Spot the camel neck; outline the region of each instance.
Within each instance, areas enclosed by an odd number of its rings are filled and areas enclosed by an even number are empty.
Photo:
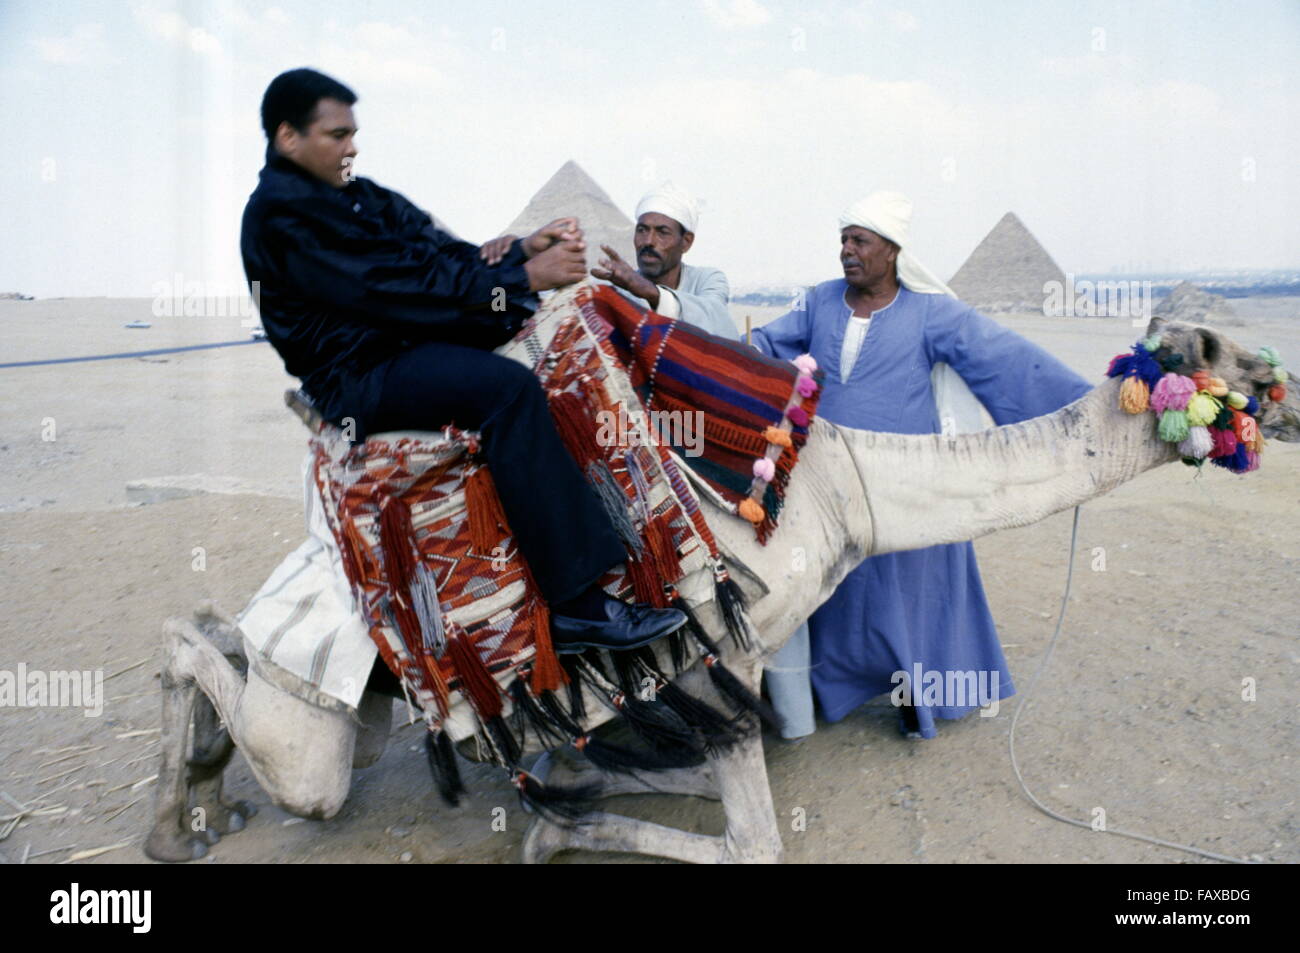
[[[1017,424],[959,436],[885,434],[839,427],[864,485],[871,516],[870,555],[973,539],[1000,529],[1029,524],[1105,493],[1146,470],[1177,459],[1176,448],[1158,439],[1153,414],[1128,415],[1118,408],[1119,379],[1110,379],[1077,401],[1055,413]]]

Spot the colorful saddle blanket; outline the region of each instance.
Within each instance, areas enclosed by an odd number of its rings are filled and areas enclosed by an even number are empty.
[[[557,429],[596,491],[627,547],[628,561],[600,580],[606,591],[621,598],[663,605],[739,599],[694,493],[656,430],[638,392],[669,411],[688,411],[693,378],[707,395],[702,456],[720,492],[764,508],[761,518],[752,520],[761,539],[771,532],[779,503],[816,402],[805,371],[639,310],[608,289],[585,284],[555,294],[514,340],[498,352],[531,366],[547,392]],[[332,424],[318,423],[312,441],[315,481],[349,581],[381,654],[435,733],[459,700],[467,701],[481,724],[498,723],[520,681],[537,697],[559,689],[569,679],[551,648],[547,609],[513,540],[485,467],[478,462],[478,435],[448,427],[442,434],[379,434],[354,448]],[[744,623],[733,605],[723,614],[741,639]],[[729,374],[728,389],[708,385],[712,373]],[[772,472],[752,462],[771,453]],[[683,442],[687,462],[696,459]],[[747,482],[736,475],[750,468]]]

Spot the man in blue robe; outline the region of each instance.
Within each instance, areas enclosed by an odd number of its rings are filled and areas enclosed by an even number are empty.
[[[815,286],[795,310],[753,332],[753,344],[767,355],[788,359],[810,352],[826,375],[818,413],[828,421],[865,430],[918,434],[942,432],[931,379],[933,365],[943,362],[957,373],[1000,426],[1055,412],[1087,393],[1092,386],[1044,350],[965,305],[904,250],[912,204],[899,193],[880,192],[852,206],[840,219],[842,277]],[[948,672],[986,672],[988,684],[996,677],[998,699],[1015,692],[984,594],[971,542],[872,556],[854,570],[809,621],[811,683],[826,720],[837,722],[872,697],[891,692],[900,684],[894,673],[938,672],[949,685]],[[787,738],[812,732],[811,701],[797,689],[802,631],[769,664],[781,677],[768,680],[774,703],[787,720]],[[935,736],[934,718],[959,718],[977,706],[946,697],[933,705],[923,703],[922,685],[912,685],[912,702],[901,709],[904,732],[929,738]]]

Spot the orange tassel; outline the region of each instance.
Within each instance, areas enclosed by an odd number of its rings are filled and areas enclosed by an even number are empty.
[[[739,505],[738,509],[739,515],[756,525],[762,523],[766,518],[766,513],[762,505],[751,498],[746,497]]]
[[[792,447],[792,442],[790,433],[780,428],[773,426],[768,426],[763,433],[764,439],[768,442],[786,448]]]
[[[465,479],[465,494],[471,544],[476,551],[483,555],[489,554],[510,531],[489,471],[481,465],[473,468]]]
[[[568,682],[567,674],[562,667],[554,650],[551,638],[549,609],[543,599],[537,597],[531,617],[535,653],[530,680],[530,685],[534,695],[546,691],[555,691]]]
[[[1269,388],[1267,393],[1269,398],[1276,402],[1281,402],[1286,398],[1287,392],[1286,387],[1280,384],[1276,384]]]
[[[1137,414],[1145,412],[1149,407],[1150,391],[1146,382],[1136,377],[1126,377],[1121,384],[1119,399],[1119,405],[1121,409],[1130,414]]]

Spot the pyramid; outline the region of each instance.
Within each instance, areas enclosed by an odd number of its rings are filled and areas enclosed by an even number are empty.
[[[614,248],[624,260],[635,266],[633,251],[633,223],[613,202],[604,190],[573,160],[568,160],[536,193],[525,208],[504,232],[522,237],[555,219],[567,216],[577,216],[587,244],[587,264],[594,265],[604,256],[599,247],[605,243]]]
[[[1222,296],[1205,291],[1189,281],[1183,281],[1174,287],[1169,295],[1153,311],[1154,315],[1192,323],[1212,325],[1243,326],[1244,322]]]
[[[1044,283],[1055,280],[1065,287],[1066,276],[1048,253],[1014,213],[1008,212],[979,244],[948,283],[959,298],[979,310],[987,312],[1041,312],[1046,298]]]

